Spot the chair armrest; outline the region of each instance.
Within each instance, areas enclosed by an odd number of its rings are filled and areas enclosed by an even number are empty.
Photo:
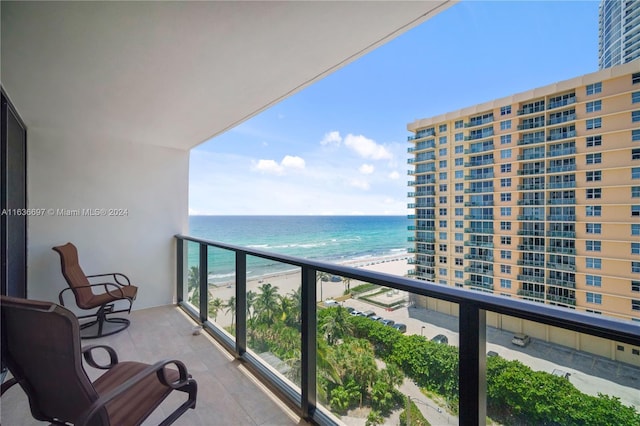
[[[1,396],[9,389],[13,386],[19,382],[16,378],[12,377],[6,381],[1,384],[0,389],[0,396]]]
[[[112,276],[116,284],[121,286],[126,285],[131,285],[130,282],[129,278],[125,275],[121,273],[109,273],[92,275],[88,275],[85,277],[90,278]],[[126,281],[126,283],[123,283],[117,278],[120,277]]]
[[[90,345],[82,348],[83,357],[89,366],[99,369],[107,370],[119,363],[118,358],[116,353],[114,349],[109,346],[105,345]],[[93,357],[93,349],[103,349],[109,354],[110,360],[109,365],[101,365],[96,362]]]
[[[97,283],[83,286],[69,287],[62,290],[59,294],[59,300],[61,305],[65,307],[62,295],[67,291],[72,291],[76,289],[82,288],[103,287],[106,293],[107,293],[114,297],[121,299],[125,299],[130,300],[130,298],[126,297],[121,289],[122,286],[112,283],[107,282],[103,283]],[[109,286],[113,287],[109,290]]]
[[[148,376],[155,373],[162,384],[169,386],[173,389],[177,389],[188,384],[192,380],[189,376],[185,366],[181,361],[175,360],[164,360],[149,366],[107,393],[102,395],[95,401],[91,405],[76,421],[75,425],[84,425],[88,424],[95,414],[111,401],[125,392]],[[180,379],[177,382],[167,383],[163,370],[169,364],[177,365]]]

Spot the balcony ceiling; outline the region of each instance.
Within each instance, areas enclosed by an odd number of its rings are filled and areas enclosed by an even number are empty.
[[[117,141],[189,149],[229,129],[435,15],[453,3],[449,1],[322,2],[307,1],[293,2],[1,2],[1,81],[4,88],[30,130],[39,130],[94,143]]]

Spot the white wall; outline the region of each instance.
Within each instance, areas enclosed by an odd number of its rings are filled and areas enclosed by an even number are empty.
[[[31,127],[28,133],[28,207],[33,208],[56,209],[120,208],[128,210],[128,215],[119,217],[62,216],[55,214],[28,218],[28,298],[33,299],[57,301],[57,294],[67,286],[61,274],[59,256],[50,248],[71,241],[78,247],[80,263],[86,274],[113,272],[124,272],[140,290],[133,309],[169,304],[175,300],[175,242],[172,235],[188,232],[188,151],[132,143],[124,141],[96,141],[71,140],[58,134]]]

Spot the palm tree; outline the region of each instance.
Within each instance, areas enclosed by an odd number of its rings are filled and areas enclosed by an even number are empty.
[[[217,316],[218,312],[223,306],[224,303],[222,299],[218,298],[217,298],[210,300],[208,304],[208,312],[209,316],[213,319],[214,323],[217,319]]]
[[[329,345],[333,345],[339,340],[343,338],[352,331],[351,324],[348,320],[347,310],[341,307],[338,307],[333,315],[329,315],[322,326],[322,329]]]
[[[187,281],[188,285],[188,290],[194,289],[199,287],[199,267],[197,266],[191,266],[189,269],[188,273],[188,277]]]
[[[233,326],[236,312],[236,297],[232,296],[223,307],[226,308],[225,313],[231,313],[231,326]]]
[[[274,315],[276,311],[276,307],[278,298],[278,287],[266,282],[259,287],[260,292],[257,297],[255,303],[257,314],[261,319],[263,321],[268,324],[273,324],[274,320]]]
[[[249,321],[252,320],[252,307],[255,314],[255,304],[257,295],[254,291],[250,290],[246,293],[246,307],[248,319]]]
[[[330,276],[327,272],[317,271],[316,274],[316,281],[319,282],[320,286],[320,301],[324,300],[323,295],[323,282],[328,280]]]
[[[293,316],[292,320],[295,324],[299,325],[301,321],[302,299],[302,289],[300,285],[297,289],[288,294],[292,302],[292,308]]]
[[[345,294],[349,293],[350,291],[350,286],[351,278],[347,277],[342,277],[343,284],[345,285]]]

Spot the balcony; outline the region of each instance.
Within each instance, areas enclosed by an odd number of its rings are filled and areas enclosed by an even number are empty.
[[[493,201],[468,201],[470,202],[465,202],[464,205],[466,207],[476,207],[491,206],[495,205]]]
[[[517,261],[517,265],[521,266],[540,267],[544,267],[545,262],[542,260],[543,261],[527,260],[525,259],[521,259]]]
[[[522,229],[521,229],[517,231],[517,235],[526,236],[544,236],[544,230],[523,229]]]
[[[557,101],[550,101],[547,107],[548,110],[557,108],[569,105],[574,104],[576,103],[576,99],[575,94],[574,96]]]
[[[517,141],[517,145],[526,145],[540,143],[545,142],[545,138],[543,134],[542,136],[534,137],[522,138]]]
[[[576,220],[576,216],[574,215],[549,215],[547,218],[548,221],[554,221],[561,222],[565,221],[568,222],[572,222]]]
[[[531,275],[527,274],[518,274],[516,278],[520,281],[527,282],[544,283],[544,276]]]
[[[491,255],[485,255],[469,254],[465,254],[463,259],[466,259],[482,261],[492,262],[495,258]]]
[[[533,299],[544,300],[545,296],[545,292],[540,292],[524,290],[518,290],[517,293],[520,296],[524,296],[522,297]]]
[[[560,254],[575,255],[576,253],[576,249],[574,248],[560,247],[548,246],[550,247],[547,247],[546,251],[550,253],[556,253]]]
[[[569,165],[547,167],[547,173],[561,173],[565,172],[574,171],[576,170],[576,165],[574,164],[567,164]]]
[[[495,216],[491,215],[465,215],[464,218],[466,220],[493,220]]]
[[[575,289],[576,285],[577,284],[573,281],[565,280],[553,278],[547,278],[546,281],[547,285],[552,285],[567,288]]]
[[[573,148],[568,148],[551,150],[547,152],[547,157],[565,156],[568,155],[575,155],[577,151],[575,147],[571,147]]]
[[[575,130],[572,131],[564,132],[551,133],[547,138],[547,141],[562,140],[560,139],[572,138],[576,136],[577,134]]]
[[[519,190],[544,190],[545,188],[544,183],[539,183],[541,184],[521,184],[517,186],[518,191]]]
[[[494,234],[494,229],[492,228],[465,228],[464,231],[466,233],[470,233],[489,234]]]
[[[577,234],[573,231],[547,231],[546,235],[549,237],[554,237],[571,238],[575,238]]]
[[[481,174],[474,174],[466,175],[464,176],[464,180],[481,180],[492,179],[495,177],[493,173],[483,173]]]
[[[474,247],[493,248],[494,246],[495,245],[491,242],[477,241],[464,241],[464,246]]]
[[[564,182],[552,182],[547,184],[547,189],[554,189],[571,188],[575,188],[576,186],[576,182],[574,181],[568,181]]]
[[[518,215],[517,218],[518,220],[533,221],[545,221],[544,216],[530,215]]]
[[[574,198],[560,198],[556,199],[548,199],[547,201],[547,205],[572,205],[576,204],[576,199]]]
[[[466,128],[475,127],[494,122],[494,118],[492,117],[489,117],[471,122],[464,123],[464,128]]]
[[[544,205],[544,199],[519,199],[521,200],[517,200],[517,205],[520,206],[535,206]]]
[[[576,265],[574,264],[569,264],[553,262],[547,262],[547,268],[559,270],[562,270],[574,272],[576,271]]]
[[[464,268],[464,272],[477,274],[484,275],[493,276],[494,274],[493,270],[486,268],[469,266]]]
[[[517,115],[525,115],[544,111],[544,104],[540,105],[527,107],[522,108],[517,111]]]
[[[522,245],[517,245],[517,249],[523,251],[527,251],[544,252],[545,249],[543,245],[530,245],[520,244]]]
[[[573,121],[577,118],[575,113],[573,114],[563,115],[559,117],[555,117],[548,120],[547,123],[548,126],[564,123],[569,121]]]

